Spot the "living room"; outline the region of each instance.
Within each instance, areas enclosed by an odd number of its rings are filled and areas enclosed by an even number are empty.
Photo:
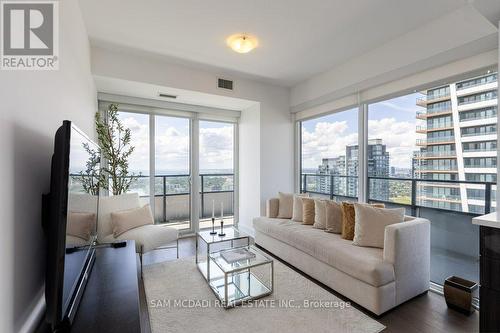
[[[492,0],[272,1],[121,1],[115,0],[1,1],[0,77],[1,123],[4,231],[0,234],[2,274],[0,278],[1,332],[97,331],[104,332],[284,331],[397,332],[499,332],[500,223],[496,216],[498,62],[500,2]]]

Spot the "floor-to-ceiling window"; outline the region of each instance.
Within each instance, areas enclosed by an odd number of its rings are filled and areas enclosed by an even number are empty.
[[[139,194],[141,202],[146,203],[150,203],[150,183],[149,179],[150,171],[150,160],[149,156],[150,142],[150,130],[149,115],[140,113],[128,112],[121,112],[118,113],[118,117],[124,127],[130,129],[132,141],[131,144],[134,148],[133,152],[128,159],[130,174],[137,177],[136,181],[132,182],[128,192],[135,192]]]
[[[308,120],[301,121],[301,190],[319,195],[346,200],[357,200],[358,192],[358,173],[359,167],[358,150],[358,109],[355,108]]]
[[[190,143],[190,118],[173,117],[160,115],[155,115],[154,118],[155,129],[154,134],[154,149],[155,171],[154,179],[155,193],[154,199],[155,203],[155,219],[157,223],[168,223],[180,229],[191,229],[191,192]]]
[[[224,216],[225,225],[231,225],[234,221],[234,167],[235,125],[231,123],[212,121],[199,121],[199,153],[200,187],[200,203],[199,208],[200,228],[211,226],[211,218],[213,214],[219,224],[222,209]]]
[[[369,198],[373,201],[382,201],[391,206],[406,206],[408,214],[428,218],[431,222],[431,282],[441,285],[448,276],[455,275],[479,282],[479,231],[477,226],[472,225],[471,219],[474,215],[487,213],[496,209],[495,199],[496,193],[496,116],[497,112],[496,91],[496,74],[486,74],[478,77],[429,88],[423,91],[374,103],[368,106],[368,144],[374,144],[373,140],[380,140],[381,151],[386,153],[387,164],[380,162],[381,170],[368,170]],[[366,157],[369,163],[375,157],[369,148]],[[386,172],[386,176],[379,175]]]
[[[329,196],[339,200],[352,199],[350,189],[346,182],[354,169],[349,170],[349,165],[363,165],[365,169],[366,200],[374,202],[384,202],[387,207],[405,207],[407,214],[426,218],[431,221],[431,281],[434,286],[442,285],[447,276],[454,275],[479,282],[479,228],[471,223],[472,217],[496,210],[497,152],[497,73],[485,73],[458,81],[429,87],[423,90],[359,105],[359,113],[366,128],[366,137],[360,128],[359,134],[366,144],[364,156],[358,156],[357,109],[300,121],[300,190],[324,197]]]
[[[236,224],[234,216],[236,210],[235,190],[236,156],[235,151],[236,143],[237,123],[234,114],[226,119],[217,114],[218,120],[199,120],[195,113],[191,112],[149,109],[145,107],[130,105],[122,106],[118,104],[118,116],[124,127],[129,128],[131,132],[131,144],[134,148],[133,153],[128,157],[129,171],[136,179],[129,188],[128,193],[138,193],[142,202],[150,204],[154,215],[155,223],[171,225],[185,232],[191,232],[201,228],[211,227],[211,219],[213,210],[219,224],[222,205],[226,225]],[[101,102],[102,110],[106,109],[110,103]]]

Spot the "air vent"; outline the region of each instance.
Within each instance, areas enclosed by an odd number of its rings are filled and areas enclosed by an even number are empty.
[[[177,97],[176,95],[167,94],[163,93],[159,93],[159,97],[174,99],[178,98]]]
[[[218,78],[218,88],[229,90],[233,90],[233,82],[234,81],[225,79],[219,78]]]

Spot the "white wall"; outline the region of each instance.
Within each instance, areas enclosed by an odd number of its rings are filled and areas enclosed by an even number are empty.
[[[239,196],[240,216],[240,225],[248,230],[251,226],[251,218],[264,213],[265,200],[276,195],[278,191],[293,191],[294,176],[293,171],[293,126],[292,117],[289,111],[289,89],[228,75],[235,81],[235,92],[227,92],[216,87],[216,78],[220,75],[226,77],[225,73],[217,73],[195,69],[167,62],[157,56],[122,50],[118,51],[111,48],[92,47],[92,71],[94,75],[189,90],[216,95],[227,96],[258,102],[256,106],[243,110],[240,125],[240,192]],[[258,205],[254,201],[256,197],[259,201]],[[256,187],[260,183],[258,191]]]
[[[258,104],[250,108],[242,111],[239,123],[239,191],[239,209],[240,229],[246,232],[252,233],[251,224],[248,223],[256,213],[260,212],[261,202],[261,168],[260,170],[261,159],[260,146],[261,148],[260,119],[260,106]]]
[[[55,131],[64,119],[72,120],[90,136],[93,132],[93,114],[96,109],[96,92],[90,72],[90,55],[87,35],[77,1],[73,0],[60,1],[60,71],[0,71],[0,145],[1,149],[0,172],[2,176],[1,199],[0,266],[2,270],[0,277],[0,332],[15,332],[29,330],[36,319],[34,308],[43,309],[43,302],[38,301],[43,298],[45,259],[45,242],[41,226],[41,195],[49,190],[50,164]]]

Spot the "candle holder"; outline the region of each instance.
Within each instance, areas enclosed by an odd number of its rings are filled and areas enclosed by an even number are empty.
[[[211,230],[210,235],[216,235],[217,233],[215,230],[215,219],[216,218],[212,217],[212,232]]]
[[[220,226],[220,231],[218,235],[218,236],[222,237],[226,235],[224,232],[223,226],[224,222],[222,218],[221,217]]]

